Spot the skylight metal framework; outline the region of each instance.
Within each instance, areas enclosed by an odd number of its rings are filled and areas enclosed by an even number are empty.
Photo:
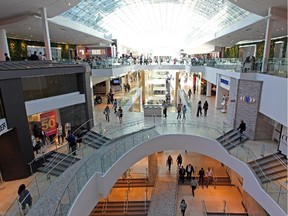
[[[113,37],[121,41],[130,43],[130,46],[139,47],[152,47],[159,46],[165,47],[170,46],[185,47],[190,44],[202,41],[219,31],[224,29],[247,17],[251,13],[242,9],[226,0],[82,0],[79,4],[62,14],[65,17],[90,27],[104,33],[112,33]]]

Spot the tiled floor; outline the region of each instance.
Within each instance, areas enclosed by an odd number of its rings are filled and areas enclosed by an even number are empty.
[[[215,189],[211,187],[203,189],[201,188],[197,189],[195,199],[191,195],[190,186],[180,186],[178,193],[178,203],[180,203],[180,199],[185,198],[187,202],[188,206],[186,215],[192,215],[187,212],[194,212],[193,215],[197,215],[197,211],[202,212],[201,200],[207,200],[206,206],[207,210],[218,207],[221,209],[223,206],[223,199],[227,200],[229,208],[231,210],[235,207],[236,212],[242,212],[244,207],[238,202],[240,194],[236,188],[220,186]],[[215,108],[215,96],[208,97],[198,94],[192,96],[191,100],[192,106],[191,112],[186,114],[187,118],[185,122],[205,123],[222,127],[226,117],[226,114]],[[225,171],[219,162],[216,162],[212,159],[202,155],[190,152],[166,151],[168,152],[159,153],[158,158],[160,167],[159,174],[160,176],[164,177],[168,175],[176,175],[176,168],[174,163],[174,169],[169,173],[164,165],[168,154],[171,154],[175,161],[177,156],[180,152],[183,157],[183,164],[190,162],[198,169],[203,166],[204,169],[209,166],[214,167],[216,175],[226,175]],[[34,176],[28,177],[30,178],[3,183],[0,187],[0,215],[4,213],[10,205],[17,197],[17,190],[20,184],[24,183],[27,184]],[[160,123],[166,121],[177,121],[176,119],[177,114],[174,107],[169,107],[167,120],[160,118],[144,118],[143,113],[137,112],[137,108],[133,112],[125,113],[123,119],[123,125],[125,122],[138,121],[144,121],[143,124],[150,125],[154,123]],[[103,113],[106,104],[102,103],[102,104],[94,106],[94,110],[95,130],[104,129],[108,126],[120,125],[117,117],[112,112],[110,118],[110,122],[106,122]],[[262,146],[265,145],[265,155],[269,153],[277,151],[277,145],[271,141],[256,141],[258,142],[249,141],[244,145],[246,145],[258,152],[258,156],[260,157]],[[203,101],[207,100],[209,104],[209,108],[207,117],[201,116],[196,118],[196,108],[199,100]],[[145,169],[147,168],[147,160],[139,162],[130,169],[133,175],[141,175],[141,173],[145,173]],[[115,98],[119,99],[122,98],[125,93],[121,91],[115,94]],[[133,193],[138,194],[140,190],[136,189]],[[111,198],[116,199],[113,194]],[[178,208],[178,216],[180,212]],[[112,105],[109,105],[111,110]],[[183,120],[177,120],[180,122]]]

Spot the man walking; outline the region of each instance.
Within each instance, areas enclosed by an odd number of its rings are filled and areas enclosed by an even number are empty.
[[[75,138],[74,133],[73,135],[69,129],[68,133],[68,137],[66,138],[67,142],[68,140],[69,146],[71,149],[73,155],[77,155],[76,152],[77,143],[76,142],[76,136]]]

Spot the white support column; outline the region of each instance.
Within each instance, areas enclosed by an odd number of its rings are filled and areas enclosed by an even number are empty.
[[[105,83],[106,91],[105,89],[106,93],[107,94],[108,94],[110,90],[111,86],[110,88],[110,80],[106,80]]]
[[[269,57],[270,52],[270,48],[272,32],[273,25],[273,21],[270,16],[267,20],[266,31],[265,39],[264,50],[262,62],[262,66],[261,70],[262,74],[263,72],[267,72],[267,64]],[[271,6],[269,9],[268,15],[271,15]]]
[[[139,98],[139,99],[140,112],[143,112],[143,107],[144,103],[143,105],[142,94],[143,88],[141,88],[141,92]]]
[[[219,76],[221,75],[217,74],[217,84],[216,93],[215,104],[215,108],[217,109],[221,109],[222,107],[221,103],[223,99],[223,89],[220,85]]]
[[[5,61],[5,58],[4,53],[6,53],[9,55],[7,56],[11,58],[10,55],[7,39],[6,33],[5,29],[0,29],[0,61]]]
[[[45,49],[45,53],[47,60],[52,60],[52,56],[50,40],[49,30],[48,26],[47,15],[46,8],[41,8],[41,9],[42,26],[44,35]]]
[[[212,84],[211,83],[207,81],[206,90],[206,96],[211,96],[211,92]]]

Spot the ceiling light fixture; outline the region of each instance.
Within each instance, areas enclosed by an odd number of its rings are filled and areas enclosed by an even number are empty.
[[[68,0],[65,0],[65,3],[69,6],[72,4],[69,2],[66,1]]]

